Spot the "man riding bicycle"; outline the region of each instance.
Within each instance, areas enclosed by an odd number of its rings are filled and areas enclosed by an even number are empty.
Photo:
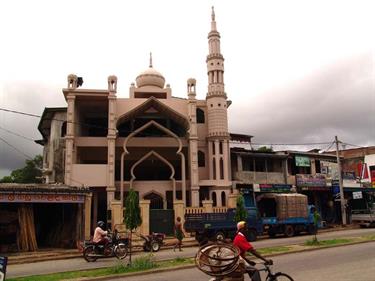
[[[247,225],[245,221],[241,221],[237,223],[237,233],[233,241],[233,245],[237,247],[240,251],[240,255],[246,263],[246,265],[245,269],[252,281],[261,281],[260,274],[258,270],[258,269],[253,266],[255,263],[251,261],[249,261],[246,257],[246,252],[250,252],[252,254],[256,257],[262,260],[268,264],[272,264],[273,262],[272,260],[268,260],[255,250],[255,248],[248,242],[246,237],[245,235],[247,231]]]

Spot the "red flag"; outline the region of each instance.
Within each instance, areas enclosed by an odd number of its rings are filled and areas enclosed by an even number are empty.
[[[362,166],[361,174],[360,178],[363,179],[368,179],[369,177],[367,166],[367,163],[363,163]]]

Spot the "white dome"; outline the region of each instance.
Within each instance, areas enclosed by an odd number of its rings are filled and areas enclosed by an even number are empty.
[[[164,88],[165,80],[162,74],[151,67],[137,76],[136,81],[137,87],[150,86],[155,86],[160,88]]]

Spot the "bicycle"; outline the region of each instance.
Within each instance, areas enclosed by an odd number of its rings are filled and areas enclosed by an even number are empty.
[[[271,268],[272,266],[272,264],[264,263],[255,263],[263,265],[263,268],[257,270],[266,272],[267,274],[265,281],[294,281],[292,277],[291,278],[288,274],[281,272],[279,272],[273,273]]]

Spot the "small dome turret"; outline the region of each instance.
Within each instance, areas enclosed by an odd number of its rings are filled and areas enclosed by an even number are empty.
[[[136,81],[137,87],[150,86],[155,86],[160,88],[164,88],[165,80],[162,74],[154,69],[152,63],[152,55],[150,52],[150,62],[149,67],[148,69],[137,76]]]

